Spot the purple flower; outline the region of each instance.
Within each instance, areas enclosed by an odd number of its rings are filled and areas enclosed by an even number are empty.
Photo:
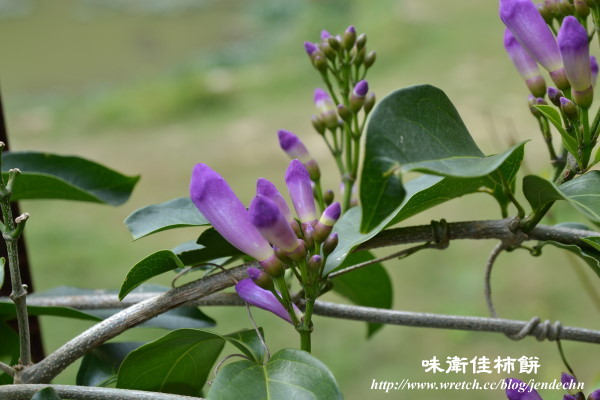
[[[575,377],[567,373],[563,372],[561,375],[561,382],[566,389],[573,388],[577,383],[577,381]]]
[[[563,396],[563,400],[578,400],[576,396],[567,394]]]
[[[320,36],[322,40],[326,40],[331,37],[331,34],[326,30],[322,30]]]
[[[200,163],[194,167],[190,184],[190,195],[193,202],[202,214],[221,235],[235,247],[259,261],[263,261],[273,255],[273,251],[270,245],[260,234],[251,222],[247,210],[223,178],[205,164]]]
[[[525,80],[527,85],[532,93],[537,97],[544,96],[546,88],[545,86],[545,82],[540,73],[536,62],[529,54],[519,43],[508,28],[505,30],[504,41],[504,45],[507,52],[513,63],[521,75]]]
[[[346,29],[345,33],[354,34],[356,34],[356,31],[354,26],[352,25],[350,26]]]
[[[574,16],[567,16],[563,21],[559,31],[557,40],[567,76],[570,83],[574,90],[581,91],[587,90],[591,85],[591,68],[587,32]]]
[[[304,42],[304,46],[306,53],[310,56],[311,56],[320,49],[318,49],[317,45],[311,42],[306,41]]]
[[[239,296],[246,302],[257,307],[271,312],[290,323],[292,323],[290,316],[282,304],[277,299],[273,293],[256,285],[251,278],[246,278],[236,284],[235,289]],[[302,315],[301,311],[293,304],[292,305],[295,313],[300,319]]]
[[[591,73],[592,85],[595,85],[597,80],[599,70],[599,66],[597,60],[595,56],[590,56],[590,65]]]
[[[300,222],[304,223],[311,222],[317,219],[311,182],[308,171],[300,161],[296,159],[290,162],[290,164],[286,171],[285,180],[293,204]]]
[[[297,249],[298,245],[298,238],[292,229],[290,224],[286,219],[275,202],[264,196],[258,195],[252,200],[249,211],[252,223],[258,230],[270,243],[286,252],[291,252]]]
[[[325,241],[330,234],[332,230],[333,225],[337,222],[341,214],[341,207],[339,202],[333,203],[325,209],[318,222],[316,223],[315,228],[314,239],[319,242]]]
[[[600,389],[597,390],[593,392],[588,396],[588,400],[600,400]]]
[[[513,378],[507,378],[506,381],[507,387],[506,391],[506,395],[509,400],[543,400],[539,394],[532,388],[523,382],[517,379]]]
[[[563,64],[557,43],[550,29],[531,0],[500,0],[499,12],[501,19],[510,30],[516,39],[530,54],[535,60],[547,69],[556,85],[561,89],[565,88],[569,85],[564,78]]]
[[[314,92],[314,101],[320,117],[327,127],[331,129],[337,127],[338,121],[337,112],[337,108],[328,94],[323,89],[317,88]]]
[[[313,159],[303,143],[296,135],[289,131],[285,130],[279,130],[278,135],[280,146],[289,157],[293,159],[299,159],[304,164],[308,171],[312,180],[318,180],[320,177],[320,170],[315,160]]]
[[[276,204],[283,215],[289,223],[294,222],[293,216],[285,200],[281,194],[277,189],[273,183],[264,178],[257,179],[256,194],[263,196],[271,200]]]

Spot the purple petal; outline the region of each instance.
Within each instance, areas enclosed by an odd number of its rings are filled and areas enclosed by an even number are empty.
[[[299,159],[301,162],[306,163],[312,159],[307,149],[300,139],[293,133],[289,131],[285,130],[279,130],[278,135],[280,146],[289,157],[293,159]]]
[[[353,94],[359,97],[365,97],[369,90],[369,88],[367,80],[360,80],[355,86],[353,90]]]
[[[319,221],[323,224],[327,226],[333,226],[339,218],[341,214],[341,206],[339,202],[334,202],[329,206],[325,209]]]
[[[304,165],[298,160],[292,160],[286,172],[285,181],[297,215],[301,222],[306,222],[313,221],[317,219],[313,194],[310,177],[308,172]]]
[[[573,88],[578,91],[586,91],[591,85],[591,68],[587,32],[574,16],[567,16],[563,21],[558,34],[558,43],[564,66],[567,77]]]
[[[348,27],[345,32],[347,33],[356,34],[356,31],[354,26],[352,25]]]
[[[306,41],[304,42],[304,46],[306,53],[310,56],[312,56],[317,50],[318,52],[318,48],[314,43]]]
[[[275,246],[287,252],[295,250],[298,246],[298,238],[292,229],[290,224],[286,219],[275,202],[264,196],[258,195],[253,200],[250,206],[250,214],[252,222],[261,234],[271,243]]]
[[[261,275],[262,271],[256,268],[252,268],[252,267],[247,269],[247,272],[250,279],[255,280]]]
[[[260,234],[251,222],[247,210],[223,178],[205,164],[197,164],[193,170],[190,186],[190,195],[193,202],[201,213],[224,238],[241,251],[260,261],[267,259],[272,255],[273,251],[269,244]]]
[[[322,40],[325,40],[332,36],[331,35],[327,30],[322,30],[320,36]]]
[[[600,389],[597,390],[593,392],[588,396],[588,400],[600,400]]]
[[[314,101],[316,105],[320,102],[325,101],[331,101],[331,99],[329,95],[325,90],[318,88],[314,90]]]
[[[499,10],[501,19],[510,30],[519,43],[528,51],[535,60],[546,68],[550,72],[558,70],[563,66],[557,43],[550,29],[531,0],[500,0],[500,5]]]
[[[599,70],[599,66],[597,60],[595,56],[590,56],[590,65],[591,73],[592,83],[594,86],[597,80]]]
[[[563,400],[578,400],[576,396],[567,394],[563,396]]]
[[[571,103],[572,105],[572,101],[564,97],[560,97],[559,101],[560,101],[561,106],[570,106]]]
[[[526,80],[536,76],[540,75],[537,63],[519,43],[508,28],[505,30],[504,41],[504,46],[510,58],[522,77]]]
[[[288,222],[293,222],[294,220],[293,216],[289,208],[287,203],[281,194],[277,189],[274,184],[267,180],[268,179],[260,178],[257,181],[256,194],[267,197],[275,203],[278,207]]]
[[[536,390],[533,389],[524,382],[514,378],[507,378],[506,381],[507,387],[506,391],[506,395],[509,400],[543,400]]]
[[[238,294],[243,300],[252,305],[271,312],[290,323],[292,323],[290,316],[282,304],[277,299],[272,292],[261,288],[253,282],[251,278],[246,278],[236,284],[235,289]],[[294,305],[292,306],[297,315],[301,315],[301,311]]]

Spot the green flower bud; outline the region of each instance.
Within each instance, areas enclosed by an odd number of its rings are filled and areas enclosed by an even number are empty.
[[[326,127],[321,117],[317,115],[313,115],[311,118],[311,122],[316,131],[321,135],[325,134]]]
[[[323,244],[323,252],[325,256],[331,255],[330,254],[334,251],[338,244],[339,240],[337,232],[335,232],[330,234]]]
[[[366,56],[366,48],[363,47],[362,49],[358,50],[353,60],[353,63],[357,66],[361,65],[364,61]]]
[[[341,44],[336,36],[332,36],[327,39],[327,40],[332,49],[336,51],[339,51],[341,47]]]
[[[350,110],[345,105],[341,104],[337,106],[338,113],[341,119],[345,121],[350,121],[352,118],[352,114]]]
[[[357,38],[356,31],[354,27],[355,26],[351,26],[346,29],[343,38],[344,47],[348,50],[352,49],[354,46]]]
[[[373,92],[369,92],[366,96],[363,108],[364,106],[365,113],[369,113],[373,108],[375,104],[376,100],[375,94]]]
[[[326,191],[323,196],[325,204],[328,205],[332,204],[332,203],[334,200],[335,195],[333,191],[330,189]]]
[[[313,58],[313,64],[315,68],[321,72],[326,72],[327,70],[327,62],[323,55],[318,55]]]
[[[370,68],[374,63],[376,60],[376,53],[375,51],[371,51],[365,56],[364,60],[364,64],[366,68]]]
[[[367,37],[365,33],[363,33],[359,35],[356,41],[356,46],[358,50],[360,50],[364,48],[367,41]]]

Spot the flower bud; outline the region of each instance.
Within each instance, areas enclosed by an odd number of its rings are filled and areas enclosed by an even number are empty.
[[[335,202],[326,208],[318,221],[315,226],[315,230],[314,237],[317,242],[322,242],[326,240],[331,233],[333,227],[339,218],[341,214],[341,207],[339,202]]]
[[[305,259],[307,254],[307,246],[304,240],[300,239],[296,239],[298,240],[298,247],[292,252],[286,252],[286,255],[292,260],[296,262],[300,262],[300,261]]]
[[[375,92],[370,92],[366,95],[364,105],[364,110],[367,114],[372,110],[374,106],[376,101],[376,97],[374,93]]]
[[[352,117],[352,114],[350,110],[345,105],[341,104],[337,105],[337,110],[338,114],[342,120],[347,122],[351,121]]]
[[[327,39],[329,44],[333,50],[334,49],[335,51],[339,51],[341,47],[341,44],[340,39],[341,38],[332,36]]]
[[[585,18],[590,14],[590,9],[588,5],[582,0],[574,0],[574,5],[575,11],[580,17]]]
[[[248,268],[247,272],[250,279],[258,286],[264,289],[269,290],[273,290],[274,286],[271,277],[266,273],[256,268]]]
[[[320,46],[323,53],[329,59],[333,61],[337,56],[337,55],[336,51],[331,48],[328,41],[323,41]]]
[[[317,45],[311,42],[305,41],[304,44],[304,48],[307,54],[312,58],[315,54],[315,53],[319,52],[319,49]]]
[[[320,34],[320,38],[324,41],[328,40],[331,36],[331,34],[326,30],[322,30]]]
[[[356,46],[358,50],[360,50],[364,48],[367,41],[367,37],[365,33],[361,33],[358,37],[356,41]]]
[[[364,104],[366,96],[369,90],[368,82],[365,80],[360,80],[355,86],[352,92],[350,99],[350,106],[351,110],[355,113],[361,109]]]
[[[587,32],[574,16],[568,16],[564,19],[558,34],[558,43],[564,64],[564,68],[569,82],[573,89],[573,98],[578,105],[585,108],[589,108],[593,99],[591,72],[589,49]]]
[[[315,181],[319,179],[321,175],[319,167],[316,161],[312,157],[300,139],[296,135],[289,131],[285,130],[279,130],[278,135],[280,146],[289,157],[293,159],[299,159],[305,166],[309,173],[311,180]]]
[[[528,103],[530,111],[534,117],[539,118],[542,116],[541,112],[535,107],[534,107],[537,103],[537,98],[531,94],[528,97]]]
[[[562,16],[568,16],[572,15],[575,11],[573,4],[568,0],[563,0],[558,3],[558,7],[560,12]]]
[[[295,159],[290,164],[286,172],[285,179],[292,202],[299,220],[303,223],[313,221],[317,219],[315,205],[310,178],[309,174],[304,165],[299,160]]]
[[[560,107],[569,120],[573,122],[577,120],[578,118],[578,110],[576,104],[564,97],[560,97]]]
[[[324,193],[323,198],[326,205],[330,205],[333,201],[335,196],[334,192],[330,189],[329,189]]]
[[[319,255],[313,255],[313,256],[309,258],[307,265],[308,269],[312,271],[319,272],[323,264],[323,260],[321,256]]]
[[[273,277],[279,277],[283,275],[285,271],[285,264],[290,262],[284,262],[278,257],[274,254],[266,260],[259,262],[265,272],[269,275]]]
[[[505,49],[516,68],[525,81],[529,89],[534,96],[539,97],[544,96],[546,89],[545,82],[538,69],[537,63],[519,43],[508,28],[506,28],[504,36],[504,45]]]
[[[376,53],[373,49],[373,51],[371,51],[366,55],[364,60],[364,64],[367,69],[371,67],[374,63],[376,60]]]
[[[540,14],[544,20],[547,24],[552,24],[552,22],[554,18],[554,13],[553,13],[551,8],[548,7],[544,4],[538,4],[536,5]]]
[[[317,88],[314,93],[314,101],[316,106],[320,113],[319,115],[327,127],[331,129],[336,129],[338,126],[338,119],[335,105],[328,94],[323,89]]]
[[[321,117],[316,115],[311,116],[311,122],[315,130],[322,136],[325,132],[326,127]]]
[[[361,49],[356,51],[356,52],[353,57],[353,61],[354,65],[358,67],[359,66],[364,62],[366,55],[366,49],[364,48]]]
[[[564,97],[564,93],[561,91],[553,87],[548,87],[547,92],[549,100],[550,100],[555,106],[560,107],[560,97]]]
[[[314,237],[315,230],[312,225],[308,224],[307,223],[304,227],[303,232],[304,241],[308,250],[311,251],[314,249],[315,242]]]
[[[593,392],[589,395],[587,400],[600,400],[600,389],[597,390]]]
[[[298,245],[297,241],[297,237],[292,228],[289,222],[284,216],[275,202],[266,197],[258,194],[252,201],[249,210],[250,216],[253,224],[258,230],[262,236],[275,246],[286,252],[290,252],[296,249]]]
[[[323,244],[323,254],[326,256],[330,255],[334,251],[338,244],[339,240],[338,233],[333,231],[325,241]]]
[[[354,45],[355,44],[357,35],[354,26],[349,26],[346,30],[344,34],[343,39],[344,46],[346,50],[350,50]]]

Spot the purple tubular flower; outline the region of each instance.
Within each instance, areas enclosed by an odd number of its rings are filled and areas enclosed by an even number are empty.
[[[365,97],[369,90],[369,88],[367,80],[360,80],[355,86],[353,90],[353,94],[358,97]]]
[[[331,37],[331,34],[326,30],[322,30],[320,36],[322,40],[326,40]]]
[[[510,30],[516,39],[530,54],[533,58],[551,73],[551,77],[560,89],[566,88],[568,84],[564,79],[563,64],[557,43],[550,29],[531,0],[500,0],[499,13],[501,19]]]
[[[537,97],[544,96],[546,89],[545,82],[538,69],[537,63],[519,43],[508,28],[505,31],[504,40],[504,44],[506,51],[520,74],[525,80],[527,85],[532,93]]]
[[[291,199],[299,219],[301,223],[311,222],[317,219],[317,217],[311,182],[308,171],[305,167],[299,160],[295,159],[290,164],[286,171],[285,179]]]
[[[294,222],[294,218],[285,200],[281,194],[277,189],[273,183],[264,178],[257,179],[256,194],[268,198],[276,204],[283,215],[289,223]]]
[[[590,56],[590,65],[591,73],[592,85],[595,85],[597,80],[599,70],[599,66],[597,60],[595,56]]]
[[[321,175],[319,167],[316,161],[313,159],[303,143],[295,134],[286,130],[278,130],[278,135],[280,146],[289,157],[293,159],[299,159],[305,166],[309,172],[311,180],[315,181],[319,179]]]
[[[304,46],[306,53],[310,56],[311,56],[316,52],[318,51],[318,47],[314,43],[306,41],[304,42]]]
[[[270,245],[261,235],[251,222],[247,210],[223,178],[205,164],[200,163],[194,167],[190,184],[190,195],[193,202],[202,214],[221,235],[235,247],[259,261],[265,260],[274,254]]]
[[[286,252],[293,252],[298,246],[298,238],[292,229],[290,224],[286,219],[275,202],[264,196],[258,195],[252,201],[249,211],[252,223],[262,235],[266,239],[275,246]]]
[[[290,323],[292,323],[290,316],[282,304],[277,299],[273,293],[256,285],[251,278],[246,278],[236,284],[235,289],[239,296],[246,302],[257,307],[271,312]],[[302,315],[301,311],[293,304],[292,305],[297,316],[301,317]]]
[[[506,391],[506,395],[509,400],[543,400],[539,394],[539,393],[529,386],[526,383],[514,378],[507,378],[506,381],[507,387]]]
[[[574,90],[579,91],[586,91],[591,85],[591,68],[587,32],[574,16],[570,16],[565,17],[559,30],[557,39],[565,70],[569,81]]]

